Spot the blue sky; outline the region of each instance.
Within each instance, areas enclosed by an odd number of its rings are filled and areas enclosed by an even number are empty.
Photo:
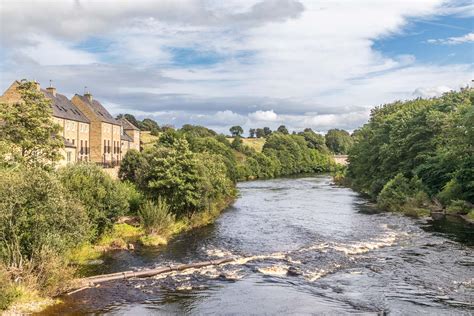
[[[334,127],[352,130],[366,122],[372,107],[395,100],[419,97],[433,97],[447,91],[465,86],[473,79],[474,33],[473,25],[474,5],[470,1],[450,0],[226,0],[180,0],[92,1],[82,0],[46,1],[24,1],[4,0],[1,8],[0,89],[5,90],[14,79],[36,79],[45,86],[52,79],[59,92],[69,96],[82,92],[85,86],[114,113],[132,113],[140,118],[152,117],[162,124],[181,125],[187,123],[204,125],[225,133],[231,125],[240,124],[247,130],[252,127],[287,125],[290,129],[299,130],[309,127],[322,132]],[[47,7],[49,14],[37,15]]]
[[[472,17],[462,17],[449,15],[422,19],[416,18],[409,19],[407,25],[402,32],[376,41],[373,47],[387,56],[395,57],[401,55],[413,55],[419,62],[445,65],[443,64],[473,63],[474,42],[466,42],[458,45],[436,44],[430,43],[429,40],[436,39],[443,39],[457,37],[461,37],[466,34],[474,32],[474,21]]]

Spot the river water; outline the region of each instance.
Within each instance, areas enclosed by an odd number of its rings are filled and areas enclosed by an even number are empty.
[[[231,256],[239,258],[234,263],[162,275],[153,278],[124,280],[109,282],[64,298],[65,302],[42,313],[49,315],[103,315],[209,314],[240,315],[346,314],[435,315],[472,315],[474,311],[474,266],[473,229],[456,223],[416,220],[395,214],[379,213],[362,198],[350,189],[333,186],[330,177],[322,175],[306,177],[247,182],[239,184],[240,196],[232,207],[223,212],[215,224],[178,236],[162,249],[140,249],[134,252],[114,252],[96,272],[103,273],[156,267],[171,264],[194,262]],[[288,275],[289,269],[297,275]]]

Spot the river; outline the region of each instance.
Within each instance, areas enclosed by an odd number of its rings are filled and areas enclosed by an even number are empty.
[[[379,213],[361,197],[350,189],[333,186],[327,175],[239,183],[240,196],[233,206],[224,211],[215,224],[178,236],[162,249],[139,249],[133,252],[124,251],[113,253],[95,272],[111,272],[199,261],[236,255],[240,259],[231,264],[156,276],[152,278],[123,280],[104,283],[99,287],[85,290],[64,298],[65,302],[45,311],[43,315],[103,315],[207,314],[244,315],[334,314],[447,315],[472,315],[474,308],[474,268],[473,229],[456,223],[418,220],[394,214]],[[288,268],[297,275],[287,275]]]

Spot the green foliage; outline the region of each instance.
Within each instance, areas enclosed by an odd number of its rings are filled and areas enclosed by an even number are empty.
[[[252,128],[250,128],[249,131],[249,138],[254,138],[256,135],[256,129]]]
[[[289,134],[289,132],[285,125],[281,125],[277,128],[277,132],[287,135]]]
[[[152,135],[158,135],[161,130],[157,122],[152,119],[148,118],[146,118],[142,120],[142,122],[137,127],[144,131],[150,131]]]
[[[396,212],[409,212],[416,208],[421,207],[428,202],[428,197],[425,192],[421,180],[416,177],[409,179],[403,176],[403,174],[399,173],[392,179],[386,183],[377,199],[377,206],[384,210]]]
[[[233,137],[241,136],[243,133],[244,132],[241,126],[232,126],[229,130],[231,133]]]
[[[259,138],[265,137],[265,132],[263,128],[257,128],[255,134],[256,132],[256,137]]]
[[[125,180],[127,181],[117,181],[116,183],[118,191],[118,195],[125,197],[127,199],[129,207],[129,213],[132,215],[136,215],[140,207],[144,200],[143,194],[138,190],[133,182]]]
[[[162,234],[172,225],[175,220],[174,214],[171,214],[169,205],[159,196],[155,202],[149,200],[144,203],[140,208],[138,213],[142,224],[148,234]]]
[[[129,149],[123,158],[119,170],[118,175],[121,180],[133,182],[137,182],[138,176],[137,172],[138,172],[140,166],[145,162],[140,152],[134,149]]]
[[[328,149],[325,142],[325,137],[321,135],[316,133],[310,129],[306,129],[302,132],[298,133],[298,135],[303,136],[307,143],[307,146],[312,149],[316,149],[322,152],[326,152],[329,150]]]
[[[231,144],[231,147],[236,150],[239,151],[241,151],[242,150],[243,142],[240,136],[236,136],[233,140]]]
[[[67,166],[58,170],[58,175],[64,188],[79,198],[87,212],[92,227],[92,238],[97,238],[111,227],[118,217],[126,213],[129,209],[129,203],[127,194],[119,182],[114,180],[99,167],[92,164],[77,164]]]
[[[453,200],[447,208],[447,213],[452,214],[457,214],[464,215],[468,214],[474,210],[474,206],[466,201],[462,200]]]
[[[474,124],[473,89],[462,89],[461,91],[445,93],[442,97],[430,99],[419,99],[389,104],[376,108],[372,111],[370,121],[354,134],[355,143],[349,153],[349,165],[347,174],[353,187],[375,199],[388,181],[400,173],[409,178],[418,177],[423,183],[423,190],[430,196],[437,196],[443,204],[447,205],[453,200],[463,200],[474,203]]]
[[[22,100],[15,104],[0,104],[0,137],[2,141],[2,147],[0,161],[7,164],[13,164],[17,163],[40,167],[49,167],[61,158],[60,149],[64,147],[63,139],[58,136],[61,129],[59,125],[53,122],[52,117],[51,101],[45,97],[43,93],[37,90],[35,82],[23,82],[17,88]]]
[[[86,238],[89,226],[85,210],[72,196],[53,175],[39,169],[18,168],[14,170],[6,169],[0,169],[0,257],[2,262],[9,267],[23,268],[24,264],[28,262],[33,262],[33,267],[37,267],[41,258],[42,252],[48,249],[55,253],[63,253],[82,240]]]
[[[336,154],[347,154],[353,144],[353,141],[351,136],[347,131],[338,129],[330,129],[325,136],[325,141],[326,145],[329,149],[331,151]]]

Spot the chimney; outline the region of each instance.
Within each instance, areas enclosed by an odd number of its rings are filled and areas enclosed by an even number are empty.
[[[52,86],[52,82],[50,79],[50,85],[46,90],[50,93],[55,97],[56,95],[56,88]]]
[[[89,100],[87,101],[91,102],[93,101],[93,97],[91,93],[89,92],[85,93],[84,96]]]

